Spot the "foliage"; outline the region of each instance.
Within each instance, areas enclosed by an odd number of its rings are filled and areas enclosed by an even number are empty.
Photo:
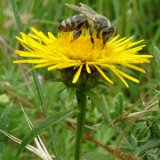
[[[146,71],[146,75],[135,72],[131,74],[141,80],[140,85],[129,82],[129,89],[124,88],[121,82],[117,81],[115,85],[106,87],[100,84],[89,93],[88,93],[85,135],[92,134],[97,141],[111,147],[111,148],[129,155],[135,155],[141,160],[158,160],[160,157],[160,132],[159,115],[160,85],[159,80],[160,76],[159,72],[160,64],[160,13],[157,8],[160,4],[160,0],[101,0],[97,1],[93,0],[84,0],[80,2],[88,4],[98,12],[102,13],[110,19],[115,27],[117,34],[128,37],[133,35],[136,40],[144,39],[146,46],[143,52],[155,56],[150,65],[143,65]],[[15,59],[14,50],[21,47],[15,39],[19,32],[9,0],[4,1],[0,1],[0,94],[0,129],[4,130],[22,140],[30,131],[23,113],[21,110],[22,105],[25,111],[35,127],[45,119],[45,115],[42,109],[41,104],[37,95],[37,90],[31,72],[27,72],[30,66],[24,65],[16,65],[11,62]],[[60,2],[57,0],[29,0],[27,1],[21,0],[16,1],[23,26],[23,31],[28,33],[32,25],[45,33],[49,31],[57,35],[57,27],[60,22],[70,16],[77,13],[63,5],[67,2],[77,4],[79,0],[61,0]],[[66,89],[63,83],[59,82],[60,72],[48,72],[44,69],[38,69],[37,73],[41,88],[45,107],[49,116],[57,112],[62,112],[66,110],[76,109],[76,99],[74,95],[74,89]],[[54,131],[56,138],[56,149],[59,153],[62,160],[66,159],[71,160],[73,156],[73,151],[75,140],[75,116],[71,116],[54,125]],[[98,159],[96,160],[111,159],[120,159],[101,145],[86,136],[83,142],[83,158],[89,160]],[[0,159],[9,160],[14,159],[18,149],[19,145],[10,140],[0,133]],[[52,139],[49,134],[49,130],[46,129],[40,134],[50,154],[54,154],[53,150]],[[31,159],[38,160],[39,158],[25,150],[21,154],[19,159]],[[95,100],[98,94],[98,100]],[[113,75],[112,79],[116,78]]]

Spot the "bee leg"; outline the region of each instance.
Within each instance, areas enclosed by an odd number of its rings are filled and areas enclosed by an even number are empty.
[[[75,30],[73,33],[73,38],[72,42],[80,37],[80,36],[82,32],[81,28],[80,30]]]
[[[108,39],[109,38],[103,37],[103,48],[104,48],[106,43]]]
[[[82,28],[86,25],[87,21],[85,21],[87,20],[83,21],[77,25],[75,31],[73,33],[73,40],[71,41],[73,41],[79,38],[82,33]]]
[[[92,48],[94,48],[94,44],[93,31],[91,27],[89,29],[90,39],[93,45]]]

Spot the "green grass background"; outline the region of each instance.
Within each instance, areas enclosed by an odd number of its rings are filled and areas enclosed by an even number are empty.
[[[127,71],[142,81],[139,85],[129,81],[130,88],[126,89],[114,76],[111,78],[115,79],[115,85],[108,87],[99,86],[93,90],[102,100],[104,105],[104,109],[107,113],[105,119],[101,112],[98,111],[95,103],[91,103],[88,99],[88,104],[86,122],[92,129],[84,130],[93,134],[100,142],[122,151],[125,153],[137,155],[140,160],[160,160],[160,114],[159,110],[160,88],[160,48],[160,0],[82,0],[81,2],[86,3],[98,12],[108,17],[112,22],[116,29],[116,33],[126,37],[133,36],[135,40],[144,39],[146,46],[142,53],[151,54],[154,56],[150,64],[143,65],[147,74],[142,74],[130,71]],[[20,46],[14,37],[19,35],[19,30],[15,21],[13,11],[10,4],[10,0],[1,0],[0,3],[0,128],[8,132],[21,139],[29,132],[28,126],[20,107],[23,106],[26,113],[35,125],[39,123],[44,117],[43,113],[31,72],[27,71],[30,66],[26,65],[16,65],[11,62],[18,58],[13,54],[15,49],[18,49]],[[63,3],[72,3],[77,4],[81,1],[71,0],[70,1],[64,0],[17,0],[16,2],[23,26],[23,32],[28,33],[32,25],[45,33],[49,31],[57,35],[57,27],[61,21],[77,13],[66,7]],[[67,90],[61,82],[55,82],[55,79],[59,77],[59,72],[47,72],[46,69],[40,69],[36,71],[39,78],[45,105],[49,114],[56,111],[71,109],[76,107],[76,101],[73,90]],[[54,127],[56,135],[57,148],[64,160],[71,160],[73,156],[75,130],[71,129],[71,124],[74,124],[75,117],[71,117],[71,122],[68,120],[59,123]],[[119,159],[99,146],[91,142],[84,141],[83,146],[83,154],[90,160]],[[18,144],[17,144],[0,133],[0,160],[12,160],[17,152]],[[51,139],[47,130],[41,134],[49,152],[53,155]],[[31,159],[38,160],[39,158],[25,150],[18,159],[22,159],[26,160]],[[137,115],[132,118],[128,118],[129,114],[135,112],[141,113],[146,110],[146,114]],[[117,121],[117,123],[112,124],[117,117],[121,117]],[[124,121],[122,117],[126,117]]]

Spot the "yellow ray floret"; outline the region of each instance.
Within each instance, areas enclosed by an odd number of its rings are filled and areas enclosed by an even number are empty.
[[[96,68],[93,70],[99,72],[102,77],[111,84],[114,82],[109,78],[108,72],[106,75],[106,70],[111,71],[123,82],[126,87],[129,87],[127,82],[125,78],[137,83],[139,83],[139,80],[124,72],[120,70],[120,67],[124,67],[129,68],[136,71],[145,73],[145,70],[137,66],[137,65],[150,62],[149,59],[153,57],[150,55],[139,54],[145,45],[140,44],[143,40],[132,42],[133,37],[128,38],[124,37],[125,38],[119,38],[119,35],[113,38],[105,44],[105,47],[103,47],[103,41],[94,37],[94,47],[91,42],[89,33],[82,34],[76,41],[72,41],[73,35],[72,33],[60,33],[56,38],[50,31],[47,36],[43,33],[32,28],[32,32],[27,35],[21,32],[21,37],[16,37],[17,39],[23,46],[26,50],[24,51],[17,50],[15,54],[28,59],[15,60],[14,63],[30,63],[34,64],[34,68],[48,67],[48,70],[60,70],[74,67],[73,68],[77,71],[73,77],[72,83],[76,83],[81,75],[81,73],[85,71],[88,74],[92,74],[92,68]]]

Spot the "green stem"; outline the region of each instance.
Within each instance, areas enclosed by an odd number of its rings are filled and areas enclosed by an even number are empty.
[[[32,72],[34,81],[38,96],[43,112],[46,118],[48,114],[47,113],[47,107],[45,106],[44,99],[42,93],[41,86],[40,88],[40,83],[37,77],[36,71],[34,69]],[[23,31],[22,23],[21,22],[17,7],[15,0],[10,0],[11,5],[13,10],[16,22],[18,26],[18,30],[21,31]],[[55,142],[57,138],[56,138],[53,127],[51,127],[49,128],[51,139],[52,137],[52,142],[54,153],[55,151],[55,155],[57,159],[58,160],[62,159],[60,158],[60,154],[58,152],[56,148],[56,142]]]
[[[77,102],[79,111],[80,111],[77,117],[77,126],[76,137],[75,152],[75,160],[80,160],[81,154],[82,145],[83,135],[84,126],[85,122],[86,108],[86,96],[82,91],[78,90],[77,90],[76,94],[77,98]]]

